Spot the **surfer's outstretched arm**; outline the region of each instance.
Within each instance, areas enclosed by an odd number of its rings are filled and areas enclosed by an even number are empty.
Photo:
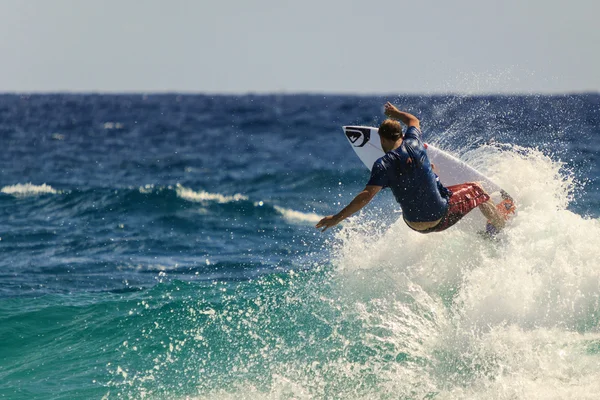
[[[420,130],[420,122],[418,118],[411,114],[406,112],[401,111],[396,107],[389,102],[384,105],[385,113],[388,117],[400,120],[404,124],[409,127],[413,126]]]
[[[329,228],[334,226],[358,211],[368,204],[372,199],[382,188],[381,186],[367,185],[364,190],[359,193],[345,208],[335,215],[327,216],[317,223],[315,227],[318,229],[322,229],[323,232]]]

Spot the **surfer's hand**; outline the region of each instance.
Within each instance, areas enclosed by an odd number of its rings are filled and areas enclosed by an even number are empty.
[[[388,102],[384,105],[385,115],[387,115],[389,117],[394,117],[399,111],[396,107],[389,102]]]
[[[341,222],[341,219],[335,215],[332,215],[325,217],[322,219],[316,224],[315,228],[319,229],[323,232],[327,230],[327,229],[336,225],[340,222]]]

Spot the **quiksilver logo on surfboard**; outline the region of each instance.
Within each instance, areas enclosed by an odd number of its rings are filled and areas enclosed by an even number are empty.
[[[345,130],[345,134],[354,147],[363,147],[370,139],[370,129],[366,128],[356,127],[347,127]]]

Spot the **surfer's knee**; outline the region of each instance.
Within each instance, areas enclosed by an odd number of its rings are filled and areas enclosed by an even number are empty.
[[[473,187],[477,189],[480,193],[489,197],[489,195],[486,190],[485,190],[481,184],[481,182],[472,182]]]

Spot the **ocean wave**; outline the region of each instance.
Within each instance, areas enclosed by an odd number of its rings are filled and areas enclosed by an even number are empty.
[[[476,164],[513,195],[520,211],[494,243],[457,225],[442,234],[423,235],[412,231],[400,220],[383,232],[376,222],[362,214],[351,220],[336,234],[337,244],[334,250],[334,262],[347,290],[360,295],[365,301],[406,302],[396,294],[417,288],[422,294],[416,304],[440,304],[442,309],[435,312],[438,325],[429,330],[415,329],[414,337],[428,337],[424,349],[431,359],[432,374],[412,383],[432,387],[445,398],[545,398],[551,394],[547,387],[560,388],[566,382],[582,382],[581,393],[598,389],[598,369],[590,368],[585,358],[587,343],[598,340],[597,329],[600,319],[600,270],[596,267],[600,254],[600,220],[581,217],[568,209],[575,186],[572,176],[562,163],[537,150],[518,148],[499,151],[493,148],[483,148],[471,155]],[[406,324],[394,326],[396,315],[378,312],[369,315],[391,329],[386,340],[400,344],[404,330],[416,328],[420,315],[411,315]],[[539,375],[539,370],[553,373]],[[450,390],[442,389],[442,381]]]
[[[17,197],[21,197],[36,196],[46,194],[59,194],[63,192],[57,190],[46,184],[39,185],[35,185],[31,183],[27,183],[25,184],[17,184],[3,187],[0,192]]]
[[[315,223],[321,220],[323,217],[315,213],[306,213],[285,208],[278,206],[273,206],[276,211],[283,216],[284,219],[290,222]]]
[[[248,200],[247,196],[240,194],[229,195],[225,195],[218,193],[212,193],[204,191],[195,191],[191,189],[185,187],[180,184],[176,184],[176,190],[177,196],[185,200],[195,202],[203,202],[214,201],[222,204],[241,201]]]

